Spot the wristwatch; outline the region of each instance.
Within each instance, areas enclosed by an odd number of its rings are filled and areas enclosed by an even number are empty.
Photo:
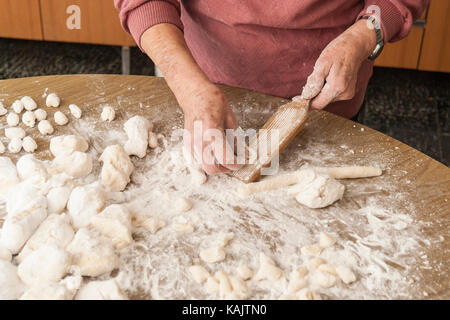
[[[373,61],[374,60],[380,55],[383,50],[384,46],[384,42],[381,35],[381,28],[379,23],[374,15],[364,15],[359,19],[366,19],[370,22],[372,23],[376,33],[376,46],[374,50],[370,56],[369,55],[368,59]]]

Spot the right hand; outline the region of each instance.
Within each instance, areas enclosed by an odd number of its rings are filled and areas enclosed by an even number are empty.
[[[225,136],[225,129],[235,129],[238,127],[236,118],[228,103],[227,99],[219,88],[211,83],[207,85],[203,84],[193,89],[187,91],[179,100],[185,116],[185,135],[184,139],[185,147],[201,165],[203,170],[208,174],[217,174],[239,169],[241,166],[237,164],[233,149],[228,143]],[[211,140],[208,135],[206,139],[204,133],[209,129],[217,129],[214,131],[210,131],[205,133],[216,133]],[[195,123],[201,124],[202,130],[194,130]]]

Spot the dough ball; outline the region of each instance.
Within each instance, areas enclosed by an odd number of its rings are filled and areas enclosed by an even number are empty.
[[[87,141],[82,137],[74,135],[64,135],[55,137],[50,140],[50,150],[52,154],[56,157],[60,155],[69,155],[76,151],[82,152],[86,152],[89,146]]]
[[[190,267],[189,266],[189,271],[193,280],[198,283],[200,284],[206,281],[210,275],[208,271],[202,266],[198,265],[194,265]]]
[[[0,157],[0,193],[7,193],[11,187],[19,183],[20,182],[17,171],[16,167],[9,157]]]
[[[182,197],[176,200],[174,205],[175,209],[176,212],[180,213],[184,213],[192,209],[193,205],[191,201],[189,199]]]
[[[253,279],[258,280],[263,280],[276,281],[282,277],[283,273],[281,269],[277,267],[274,261],[263,253],[261,251],[259,259],[260,265],[258,270]]]
[[[0,140],[0,154],[2,154],[6,152],[6,148],[2,142]]]
[[[47,171],[45,164],[41,161],[35,158],[34,155],[23,155],[18,161],[16,165],[18,174],[22,180],[26,180],[32,177],[37,176],[41,177],[41,181],[42,180],[46,181],[48,176]]]
[[[60,99],[56,94],[57,93],[51,93],[47,96],[46,101],[47,108],[48,107],[59,107],[60,105],[61,100]]]
[[[100,188],[97,183],[76,187],[72,192],[69,198],[68,202],[67,207],[73,226],[77,229],[85,227],[89,225],[91,218],[98,214],[103,208],[105,204],[105,196]]]
[[[91,225],[104,236],[112,240],[113,243],[117,249],[125,248],[133,242],[132,233],[131,217],[128,209],[124,206],[118,204],[114,204],[105,208],[102,212],[91,219]]]
[[[66,125],[68,122],[69,121],[66,115],[60,111],[57,111],[54,115],[54,117],[55,123],[61,126]]]
[[[142,227],[154,234],[162,228],[166,226],[166,222],[156,217],[151,217],[142,222]]]
[[[22,140],[19,138],[13,138],[8,145],[8,148],[9,152],[14,153],[18,153],[21,151],[22,147]]]
[[[229,277],[227,273],[223,271],[217,271],[214,276],[217,280],[219,284],[219,295],[222,297],[227,297],[232,293],[233,289],[232,285],[231,285]]]
[[[313,271],[317,269],[318,269],[319,266],[326,263],[326,261],[320,258],[313,258],[307,262],[307,266],[308,270],[312,272]]]
[[[17,267],[12,264],[12,263],[5,261],[0,260],[0,300],[11,300],[18,299],[23,293],[25,289],[25,286],[20,279],[17,274]]]
[[[92,281],[83,286],[78,292],[74,300],[128,300],[127,296],[120,289],[114,279],[102,281]]]
[[[318,255],[322,252],[323,248],[317,245],[308,245],[301,248],[301,252],[302,254],[307,256]]]
[[[79,178],[84,177],[90,174],[92,170],[93,166],[93,161],[91,155],[86,153],[76,151],[68,155],[64,154],[56,156],[52,162],[53,167],[59,172],[63,172],[74,178]]]
[[[331,287],[335,285],[337,280],[335,276],[331,274],[318,271],[319,272],[315,272],[311,279],[312,282],[317,285],[323,288],[327,288]]]
[[[29,286],[33,286],[48,282],[56,282],[62,279],[66,274],[71,262],[69,254],[65,250],[53,245],[45,245],[28,255],[18,267],[18,274],[22,281]]]
[[[7,114],[7,109],[5,108],[3,103],[1,101],[0,104],[0,116],[5,116],[3,115]]]
[[[148,138],[148,143],[150,148],[154,149],[158,147],[158,141],[156,133],[149,131]]]
[[[319,271],[324,273],[328,273],[333,275],[337,275],[335,267],[332,265],[326,264],[322,264],[316,269]]]
[[[20,298],[20,300],[48,300],[46,301],[53,300],[72,300],[75,294],[75,292],[68,289],[64,284],[58,283],[41,283],[27,289],[24,294]]]
[[[115,111],[112,107],[108,106],[105,106],[102,111],[101,116],[101,120],[104,121],[108,121],[110,122],[114,120],[115,118]]]
[[[130,176],[134,169],[134,166],[130,159],[128,155],[125,151],[122,146],[118,145],[113,145],[106,148],[99,159],[103,164],[101,172],[101,182],[107,191],[111,191],[116,192],[124,190],[130,181]]]
[[[230,275],[229,278],[233,291],[231,295],[231,298],[235,298],[241,300],[247,298],[247,294],[248,290],[246,282],[242,280],[242,279],[235,276]]]
[[[173,230],[178,231],[176,232],[190,233],[194,232],[194,228],[191,224],[187,223],[177,222],[172,225]]]
[[[25,125],[32,128],[33,127],[35,126],[36,118],[34,112],[30,111],[28,111],[24,113],[22,117],[22,121],[24,124]]]
[[[211,263],[219,262],[224,260],[226,256],[226,254],[222,247],[212,247],[200,251],[200,257],[204,262]]]
[[[344,283],[349,284],[357,280],[355,275],[350,268],[343,266],[337,266],[335,269],[336,272],[339,277]]]
[[[44,246],[49,245],[57,246],[63,249],[65,249],[72,240],[74,236],[74,231],[70,224],[70,218],[64,214],[63,215],[51,214],[46,218],[30,238],[20,253],[15,259],[20,263],[30,254],[35,251]]]
[[[5,136],[10,139],[12,139],[17,138],[22,139],[25,137],[26,133],[22,128],[18,127],[12,127],[10,128],[5,128]]]
[[[6,118],[8,126],[13,127],[17,126],[19,124],[20,120],[19,116],[15,113],[10,112],[7,116],[7,118]]]
[[[71,113],[75,118],[80,119],[82,115],[82,111],[78,106],[74,104],[70,104],[69,107],[69,109]]]
[[[151,125],[148,120],[141,116],[135,116],[130,119],[124,124],[124,129],[128,137],[128,141],[126,143],[124,148],[126,152],[130,155],[135,155],[141,158],[145,157],[148,144],[148,132]]]
[[[308,282],[306,278],[307,274],[308,274],[308,270],[302,267],[300,267],[295,269],[291,272],[287,290],[288,290],[288,293],[295,293],[304,288],[308,286]]]
[[[66,249],[72,254],[72,261],[74,266],[78,267],[82,276],[96,277],[104,274],[109,273],[118,267],[119,260],[115,253],[114,245],[111,240],[93,231],[91,231],[85,228],[81,228],[75,235],[74,239]]]
[[[34,111],[34,114],[37,121],[41,121],[46,119],[47,117],[47,112],[45,110],[41,109],[38,109]]]
[[[241,263],[237,269],[237,272],[240,278],[244,280],[248,280],[249,279],[253,276],[253,272],[246,264],[242,263]]]
[[[41,120],[38,124],[38,129],[42,135],[49,135],[53,133],[54,131],[54,129],[50,122],[47,120]]]
[[[28,96],[25,96],[21,98],[21,102],[22,102],[25,109],[29,111],[35,110],[37,108],[37,104],[36,103],[32,98]]]
[[[25,151],[29,153],[32,153],[36,151],[38,146],[34,139],[31,137],[28,136],[23,139],[23,141],[22,146]]]
[[[11,107],[16,114],[20,114],[23,110],[24,109],[24,105],[22,101],[18,100],[14,101]]]
[[[59,214],[63,212],[66,207],[68,201],[71,193],[72,191],[72,187],[70,186],[60,186],[62,187],[58,187],[51,189],[47,195],[48,209],[48,214]]]
[[[332,235],[321,232],[320,235],[320,246],[323,248],[328,248],[333,246],[336,242],[337,241]]]
[[[311,208],[322,208],[330,205],[343,197],[345,187],[335,179],[327,175],[312,172],[311,174],[315,176],[311,181],[300,180],[300,182],[289,190],[289,194],[296,194],[296,200],[300,203]]]

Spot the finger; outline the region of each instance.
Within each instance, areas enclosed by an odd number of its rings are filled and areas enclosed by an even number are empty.
[[[311,102],[311,108],[316,109],[322,109],[332,102],[338,101],[341,94],[345,92],[348,86],[348,77],[347,73],[341,64],[335,63],[332,67],[326,80],[326,83],[319,94]]]
[[[227,141],[223,135],[216,138],[213,144],[213,150],[214,156],[218,163],[224,167],[231,170],[238,170],[241,166],[237,162],[233,149]]]
[[[322,109],[324,108],[335,99],[337,95],[335,91],[330,84],[331,83],[326,83],[323,88],[319,95],[317,96],[311,101],[310,106],[313,109]]]
[[[213,143],[209,143],[209,144],[204,145],[203,149],[202,162],[202,167],[205,172],[210,175],[222,173],[229,172],[229,169],[226,168],[217,163],[213,150]]]
[[[330,69],[329,63],[325,62],[324,63],[320,56],[314,67],[314,70],[310,76],[308,77],[307,82],[303,89],[302,94],[302,98],[309,100],[317,96],[321,91],[324,85],[326,77],[327,77]]]

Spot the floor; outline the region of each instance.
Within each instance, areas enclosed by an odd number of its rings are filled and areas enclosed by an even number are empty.
[[[366,98],[366,109],[360,114],[359,121],[368,126],[395,138],[415,148],[448,166],[450,165],[450,74],[381,68],[375,68],[374,73],[368,88]],[[76,44],[28,41],[22,40],[0,39],[0,79],[58,74],[76,74],[81,73],[116,74],[121,73],[121,48],[117,47]],[[136,48],[131,48],[131,74],[153,75],[154,67],[150,60]]]

